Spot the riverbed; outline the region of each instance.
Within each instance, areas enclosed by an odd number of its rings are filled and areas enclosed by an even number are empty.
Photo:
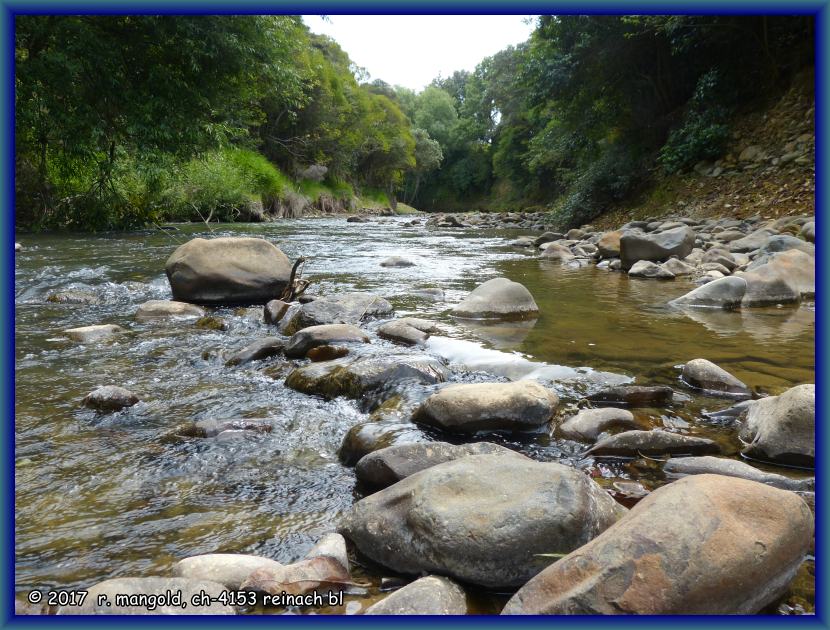
[[[399,316],[415,315],[439,322],[443,331],[429,340],[427,351],[448,361],[454,381],[506,380],[532,376],[559,392],[563,410],[573,408],[580,397],[612,381],[671,385],[679,394],[669,410],[636,410],[640,420],[653,426],[716,439],[726,453],[737,457],[739,446],[734,428],[706,414],[730,406],[730,400],[699,395],[679,382],[679,365],[703,357],[727,369],[760,395],[778,394],[795,385],[814,382],[815,304],[784,308],[679,312],[665,304],[695,287],[691,282],[636,279],[594,267],[571,268],[538,258],[534,252],[512,246],[511,239],[528,232],[407,226],[408,218],[384,218],[365,223],[347,223],[343,217],[227,226],[181,225],[174,231],[152,230],[126,234],[17,236],[24,248],[15,259],[15,440],[16,591],[83,588],[110,577],[167,575],[175,561],[194,554],[225,552],[260,554],[287,563],[300,559],[324,533],[334,530],[342,513],[360,496],[352,469],[340,463],[337,452],[348,429],[367,418],[354,400],[322,400],[285,388],[281,357],[232,368],[225,366],[224,355],[276,330],[263,324],[261,307],[209,309],[226,323],[227,330],[202,330],[189,323],[135,322],[136,306],[150,299],[171,299],[163,264],[178,245],[195,236],[261,235],[275,243],[291,258],[306,256],[304,277],[312,281],[309,294],[366,291],[388,298]],[[479,283],[501,275],[526,285],[541,309],[538,321],[489,325],[454,319],[448,311]],[[489,438],[543,461],[561,461],[584,469],[611,492],[617,482],[635,479],[649,491],[665,482],[659,471],[630,463],[598,463],[582,456],[586,446],[544,434],[525,438]],[[273,424],[272,432],[239,440],[183,439],[176,428],[199,419],[262,418]],[[116,414],[100,415],[79,405],[82,397],[98,385],[119,384],[138,394],[142,403]],[[97,323],[116,323],[130,331],[110,341],[85,345],[66,340],[61,330]],[[368,586],[368,594],[338,612],[356,612],[378,596],[379,572],[366,566],[356,573]],[[46,301],[50,294],[69,289],[95,294],[95,304],[63,304]],[[807,611],[812,605],[810,563],[802,570],[797,596]],[[408,351],[375,337],[376,322],[368,323],[372,346],[361,352]],[[385,268],[378,263],[396,254],[413,260],[413,267]],[[498,599],[483,595],[481,612],[496,612]],[[419,293],[418,289],[443,289],[443,300]],[[794,469],[766,468],[798,478],[808,473]],[[434,388],[410,394],[424,399]]]

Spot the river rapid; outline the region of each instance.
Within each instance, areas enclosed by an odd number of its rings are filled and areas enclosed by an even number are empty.
[[[167,575],[175,561],[197,554],[220,552],[260,554],[288,564],[302,557],[324,533],[334,530],[342,513],[361,495],[352,469],[341,464],[337,454],[347,430],[368,417],[354,400],[326,401],[285,388],[286,360],[278,357],[238,367],[225,367],[225,355],[277,330],[262,323],[262,307],[208,309],[227,323],[227,330],[204,330],[188,322],[136,322],[133,314],[142,301],[172,298],[163,265],[176,246],[195,236],[263,236],[278,245],[292,260],[303,254],[313,295],[365,290],[389,299],[398,316],[414,315],[438,322],[444,331],[428,340],[427,352],[447,360],[455,382],[474,382],[535,377],[561,395],[560,413],[567,417],[579,398],[609,383],[668,384],[680,394],[669,410],[633,410],[648,425],[716,439],[735,458],[740,446],[734,428],[706,414],[730,406],[730,400],[702,396],[679,382],[679,365],[703,357],[725,368],[760,394],[778,394],[795,385],[815,382],[815,306],[811,302],[786,308],[677,312],[665,304],[696,286],[687,281],[640,280],[591,266],[572,270],[510,245],[520,231],[407,226],[408,218],[384,218],[365,223],[348,223],[342,217],[221,226],[181,225],[176,232],[149,231],[99,235],[17,235],[24,248],[15,259],[15,586],[20,598],[31,589],[81,589],[110,577]],[[582,456],[587,446],[543,434],[526,438],[486,437],[543,461],[561,461],[585,470],[629,506],[626,481],[635,480],[648,491],[666,482],[657,464],[646,460],[599,462]],[[453,319],[448,310],[477,285],[498,275],[522,283],[532,292],[541,312],[537,321],[491,325]],[[193,421],[232,418],[268,419],[273,432],[231,440],[183,438],[176,428]],[[98,385],[118,384],[138,394],[141,404],[107,416],[79,406],[81,398]],[[808,612],[812,609],[813,565],[808,561],[787,599],[770,612]],[[79,345],[60,334],[65,329],[99,323],[119,324],[130,331],[109,341]],[[378,597],[382,571],[365,565],[355,572],[368,586],[367,593],[333,612],[356,612]],[[96,304],[60,304],[46,300],[53,292],[69,290],[94,293]],[[376,337],[377,322],[367,323],[372,344],[358,352],[413,352]],[[407,268],[383,268],[378,263],[397,254],[417,263]],[[503,597],[481,594],[480,612],[497,612]],[[417,402],[437,389],[427,386],[408,394]],[[770,466],[768,470],[802,478],[807,472]],[[442,288],[441,301],[417,290]]]

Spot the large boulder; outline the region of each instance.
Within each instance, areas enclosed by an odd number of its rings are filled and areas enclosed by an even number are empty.
[[[220,583],[202,579],[191,579],[179,577],[129,577],[105,580],[89,588],[81,605],[60,606],[57,615],[235,615],[234,608],[216,601],[206,602],[202,605],[192,605],[192,598],[203,592],[210,598],[215,600],[225,591],[225,587]],[[165,601],[169,592],[177,601]],[[150,597],[155,604],[148,607]],[[120,602],[120,597],[127,601]]]
[[[525,458],[525,456],[499,445],[487,442],[479,442],[470,444],[454,445],[443,442],[421,442],[389,446],[369,453],[361,458],[356,464],[355,473],[358,480],[372,487],[385,488],[415,473],[435,465],[472,455],[495,454]]]
[[[753,272],[761,268],[771,268],[796,292],[803,298],[813,298],[815,294],[815,257],[800,250],[792,249],[782,252],[777,252],[757,257],[746,269],[747,273]],[[789,296],[789,287],[786,292]]]
[[[364,614],[369,615],[465,615],[467,611],[466,595],[463,589],[450,579],[440,576],[426,576],[407,585],[368,608]]]
[[[441,362],[432,357],[424,355],[390,355],[356,358],[348,357],[309,365],[297,368],[290,373],[285,382],[288,387],[307,394],[316,394],[331,399],[341,396],[356,399],[360,399],[370,407],[374,404],[381,402],[392,395],[398,386],[406,382],[416,382],[424,384],[433,384],[445,381],[448,375],[448,371]]]
[[[744,462],[728,458],[709,456],[670,458],[663,466],[663,472],[670,478],[701,474],[715,474],[741,478],[762,483],[785,490],[805,492],[812,492],[815,488],[815,478],[796,479],[773,473],[765,472]]]
[[[689,361],[682,367],[681,379],[693,387],[711,393],[721,393],[736,396],[749,397],[752,393],[744,383],[722,368],[708,360],[700,358]]]
[[[89,343],[108,339],[120,334],[127,332],[124,328],[114,324],[100,324],[68,329],[63,332],[71,340],[83,343]]]
[[[814,525],[810,509],[798,495],[751,481],[716,475],[695,475],[669,484],[644,497],[626,516],[590,542],[556,562],[529,581],[507,602],[503,614],[755,614],[784,594],[811,545]]]
[[[746,282],[747,288],[741,302],[741,307],[750,307],[797,303],[801,298],[801,293],[787,272],[774,263],[767,263],[741,274],[741,278]]]
[[[762,256],[770,253],[783,252],[793,250],[798,250],[811,256],[815,256],[815,246],[811,243],[788,234],[778,234],[770,237],[758,251],[758,256]]]
[[[386,300],[373,294],[360,292],[352,292],[318,298],[308,303],[292,305],[283,316],[279,325],[279,330],[282,334],[290,336],[302,329],[314,326],[329,324],[356,324],[372,317],[385,317],[391,315],[393,311],[391,304]]]
[[[687,226],[683,226],[656,233],[644,233],[637,231],[627,231],[620,237],[620,255],[623,268],[627,270],[635,263],[640,260],[660,262],[668,259],[673,256],[682,259],[691,253],[695,242],[695,232]]]
[[[350,324],[327,324],[325,325],[313,326],[300,330],[291,337],[285,346],[285,355],[290,358],[300,358],[305,357],[308,351],[315,347],[340,343],[369,343],[369,338],[365,333],[355,326]]]
[[[242,237],[221,237],[209,239],[195,238],[176,249],[166,262],[165,269],[175,300],[203,304],[264,304],[273,299],[278,298],[288,283],[291,272],[291,263],[282,251],[265,239]]]
[[[747,289],[747,281],[741,277],[729,276],[712,281],[685,294],[669,302],[670,305],[677,307],[700,307],[705,308],[734,309],[739,307]]]
[[[567,553],[589,541],[617,520],[626,511],[586,475],[570,467],[554,463],[542,463],[498,455],[474,455],[427,468],[357,502],[341,523],[340,530],[370,559],[392,570],[407,574],[434,572],[466,582],[493,588],[510,588],[522,585],[551,561],[542,554]]]
[[[780,395],[762,399],[753,403],[749,408],[745,422],[741,430],[741,439],[747,444],[742,452],[749,457],[796,465],[813,466],[815,459],[815,384],[806,384],[793,387]]]
[[[486,383],[450,385],[427,398],[414,413],[413,421],[456,433],[475,433],[481,431],[532,431],[544,426],[551,420],[559,401],[555,393],[533,380],[522,380],[509,383]]]
[[[536,317],[539,312],[538,307],[529,291],[522,285],[499,276],[480,285],[474,290],[460,303],[452,308],[452,313],[458,317],[470,318],[524,319]]]
[[[569,418],[558,427],[559,434],[566,439],[581,441],[595,441],[600,433],[604,432],[611,428],[618,428],[635,429],[639,427],[632,413],[628,410],[610,407],[610,408],[583,409],[576,415]]]
[[[720,448],[717,443],[709,439],[679,434],[657,429],[648,431],[634,430],[613,435],[601,440],[588,450],[586,454],[596,457],[606,456],[617,457],[637,457],[643,455],[712,454],[720,453]]]

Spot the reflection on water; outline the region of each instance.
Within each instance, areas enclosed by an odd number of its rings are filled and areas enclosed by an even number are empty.
[[[331,530],[354,499],[354,472],[338,463],[337,451],[348,428],[367,419],[353,400],[324,401],[286,389],[282,382],[289,368],[279,357],[237,368],[225,368],[224,354],[274,331],[263,326],[257,309],[214,309],[228,330],[199,330],[190,323],[134,322],[133,312],[146,299],[170,299],[163,263],[178,244],[195,235],[208,236],[202,227],[186,226],[170,236],[159,232],[95,236],[18,236],[25,249],[16,258],[16,419],[16,590],[53,587],[72,588],[114,576],[165,574],[176,560],[188,555],[218,551],[266,554],[286,563],[302,557],[321,534]],[[680,390],[677,365],[701,356],[724,366],[750,386],[772,394],[799,383],[814,382],[814,307],[735,312],[670,310],[665,303],[692,288],[690,283],[637,280],[591,267],[574,269],[546,262],[508,245],[515,232],[481,232],[404,227],[400,219],[352,225],[340,218],[216,228],[212,235],[260,235],[276,241],[290,257],[307,256],[306,276],[314,281],[310,293],[369,290],[389,298],[399,315],[417,315],[439,321],[443,333],[430,339],[427,351],[445,358],[453,369],[453,380],[538,378],[558,389],[566,414],[584,392],[614,382],[668,383]],[[502,324],[454,319],[448,310],[480,282],[502,274],[529,287],[541,310],[538,321]],[[712,437],[735,451],[734,430],[704,420],[703,414],[730,404],[686,391],[689,397],[666,410],[637,410],[645,426],[665,426]],[[271,424],[273,432],[229,441],[179,437],[176,427],[199,419],[258,418]],[[105,417],[80,407],[79,400],[98,384],[124,385],[143,398],[137,406]],[[528,443],[506,443],[546,462],[562,458],[585,468],[582,445],[542,435]],[[129,329],[125,335],[89,346],[69,342],[59,332],[65,328],[111,322]],[[95,304],[58,304],[45,301],[51,293],[68,289],[93,293]],[[630,467],[605,465],[597,469],[606,485],[633,475]],[[378,263],[396,254],[417,262],[413,268],[382,268]],[[408,351],[373,336],[372,344],[357,352]],[[408,391],[408,408],[431,390]],[[442,289],[443,299],[413,290],[417,287]],[[649,487],[661,483],[658,476],[642,481]]]

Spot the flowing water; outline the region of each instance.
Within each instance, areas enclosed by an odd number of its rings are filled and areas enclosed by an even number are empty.
[[[815,306],[730,312],[702,310],[678,313],[665,304],[694,286],[684,281],[637,280],[591,267],[571,270],[509,245],[517,231],[478,231],[405,226],[405,219],[393,218],[361,224],[334,218],[218,227],[208,234],[204,226],[180,226],[178,233],[154,231],[101,236],[75,235],[20,236],[25,248],[16,258],[15,376],[16,590],[82,588],[112,576],[166,575],[178,558],[217,551],[263,554],[285,563],[300,559],[322,534],[334,529],[342,512],[360,496],[352,470],[338,462],[337,451],[349,427],[367,419],[353,400],[325,401],[286,389],[284,359],[276,358],[235,368],[225,367],[223,355],[275,330],[262,324],[261,308],[212,308],[227,324],[227,330],[201,330],[191,322],[137,323],[132,314],[144,300],[171,298],[163,264],[178,244],[194,236],[254,235],[271,239],[291,258],[307,256],[304,277],[313,280],[310,294],[366,290],[387,297],[399,315],[416,315],[440,322],[445,332],[430,339],[427,350],[449,361],[455,381],[505,380],[532,376],[559,391],[566,414],[581,396],[608,383],[670,384],[680,393],[672,408],[635,410],[642,423],[717,439],[728,454],[740,449],[734,426],[707,418],[706,413],[730,406],[730,401],[699,395],[680,384],[678,366],[693,358],[704,357],[726,368],[761,394],[777,394],[794,385],[814,382]],[[582,457],[585,445],[539,434],[529,439],[494,438],[543,461],[563,461],[584,469],[612,492],[618,482],[635,478],[649,490],[664,483],[658,463],[645,460],[596,462]],[[537,321],[493,325],[452,319],[448,310],[480,282],[499,275],[523,283],[534,296],[542,312]],[[182,438],[176,428],[198,419],[265,418],[273,425],[272,433],[231,440]],[[143,402],[127,410],[104,416],[79,406],[82,396],[102,384],[119,384],[137,393]],[[68,341],[61,330],[97,323],[117,323],[130,331],[112,340],[84,345]],[[790,598],[797,612],[812,608],[812,565],[807,563]],[[50,293],[67,290],[92,291],[96,304],[59,304],[46,301]],[[380,572],[370,567],[357,571],[371,586],[362,606],[376,597]],[[379,261],[400,254],[417,263],[409,268],[382,268]],[[408,351],[372,336],[373,345],[359,352]],[[484,594],[480,611],[498,611],[498,601]],[[440,287],[445,299],[436,301],[417,290]],[[408,392],[411,406],[435,389]],[[805,475],[799,471],[766,467],[782,474]]]

